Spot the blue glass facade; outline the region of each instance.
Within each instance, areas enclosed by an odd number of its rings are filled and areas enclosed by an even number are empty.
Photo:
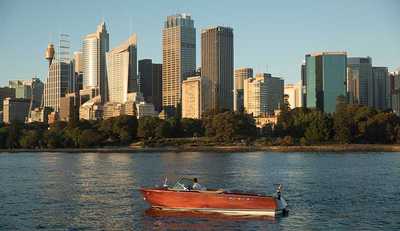
[[[346,53],[320,53],[322,54],[310,55],[306,55],[306,66],[307,84],[306,88],[307,108],[317,108],[325,112],[330,113],[335,112],[337,97],[346,95],[346,77],[347,57]]]

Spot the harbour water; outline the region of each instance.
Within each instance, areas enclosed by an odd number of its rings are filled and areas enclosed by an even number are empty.
[[[263,153],[103,153],[99,154],[93,153],[74,154],[68,153],[38,153],[0,154],[0,230],[244,230],[400,230],[400,153]],[[282,183],[284,187],[284,195],[289,204],[290,216],[274,219],[253,219],[218,216],[193,216],[185,214],[155,214],[147,210],[148,206],[137,189],[143,186],[161,185],[166,176],[171,182],[180,176],[197,177],[202,185],[214,188],[236,189],[259,192],[274,193],[274,184]]]

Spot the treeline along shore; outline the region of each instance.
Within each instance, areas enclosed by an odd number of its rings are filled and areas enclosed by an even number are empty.
[[[133,116],[122,116],[100,121],[88,121],[84,120],[65,122],[59,121],[49,125],[43,123],[14,124],[2,124],[0,128],[0,151],[5,152],[40,151],[87,152],[137,152],[182,151],[217,151],[224,152],[247,151],[277,151],[282,152],[305,151],[400,151],[400,118],[391,111],[379,111],[367,107],[343,104],[339,104],[335,113],[329,114],[316,110],[300,108],[289,110],[286,104],[282,107],[276,124],[267,124],[261,128],[257,128],[251,115],[241,112],[211,112],[205,113],[202,119],[182,119],[178,116],[163,120],[156,117],[144,117],[137,119]]]

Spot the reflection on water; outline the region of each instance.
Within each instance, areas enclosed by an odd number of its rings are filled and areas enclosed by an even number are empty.
[[[243,222],[261,222],[265,225],[270,224],[275,224],[279,218],[268,217],[266,216],[261,217],[247,216],[231,216],[215,213],[194,212],[188,211],[168,211],[157,209],[150,208],[145,211],[145,215],[147,216],[146,223],[144,224],[145,230],[155,229],[166,230],[214,230],[217,228],[224,228],[226,223],[235,224],[235,226],[240,227],[242,226]]]
[[[273,153],[233,153],[229,154],[213,153],[145,153],[127,154],[119,153],[111,154],[24,153],[20,154],[0,154],[0,230],[193,230],[313,230],[317,229],[342,230],[400,230],[400,155],[396,153],[374,154],[347,154]],[[172,181],[181,176],[198,177],[202,185],[211,188],[221,188],[273,193],[275,183],[284,184],[284,194],[290,206],[290,216],[274,219],[243,217],[234,217],[219,215],[182,213],[147,210],[149,206],[145,203],[137,189],[143,187],[162,185],[165,176]]]

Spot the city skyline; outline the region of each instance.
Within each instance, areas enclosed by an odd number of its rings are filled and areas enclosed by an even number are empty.
[[[0,67],[3,72],[0,85],[7,85],[8,80],[32,78],[35,73],[44,82],[47,74],[47,63],[42,57],[48,42],[56,42],[60,33],[68,33],[71,37],[71,53],[80,50],[82,38],[104,19],[108,26],[110,37],[110,47],[114,47],[123,41],[132,33],[138,33],[138,59],[149,58],[157,63],[161,63],[162,51],[162,25],[166,16],[184,12],[191,14],[197,30],[219,25],[232,27],[234,31],[235,69],[244,66],[253,67],[255,73],[268,72],[282,77],[286,83],[294,83],[300,81],[300,72],[298,67],[304,59],[304,54],[321,51],[345,51],[352,57],[372,56],[375,66],[387,66],[390,72],[400,66],[400,62],[397,55],[400,51],[399,37],[400,39],[400,29],[395,25],[399,18],[400,3],[395,1],[376,2],[372,1],[356,1],[349,3],[342,1],[331,3],[314,3],[312,9],[306,6],[312,2],[292,3],[287,8],[288,2],[280,3],[254,1],[243,3],[231,3],[227,5],[226,1],[215,3],[215,9],[207,9],[204,0],[200,3],[184,3],[180,4],[176,1],[169,4],[163,3],[140,3],[139,9],[134,1],[118,6],[109,6],[110,3],[104,2],[90,8],[89,3],[69,4],[61,3],[57,8],[65,9],[60,13],[52,8],[54,4],[44,1],[28,7],[21,2],[0,2],[0,16],[3,21],[3,35],[0,39],[1,61]],[[200,61],[200,33],[196,33],[196,60]],[[216,14],[223,6],[229,6],[230,14]],[[140,9],[152,6],[153,14],[140,13]],[[355,17],[353,12],[366,12]],[[247,17],[237,17],[238,13]],[[71,10],[69,15],[64,12]],[[197,62],[198,68],[201,62]]]

